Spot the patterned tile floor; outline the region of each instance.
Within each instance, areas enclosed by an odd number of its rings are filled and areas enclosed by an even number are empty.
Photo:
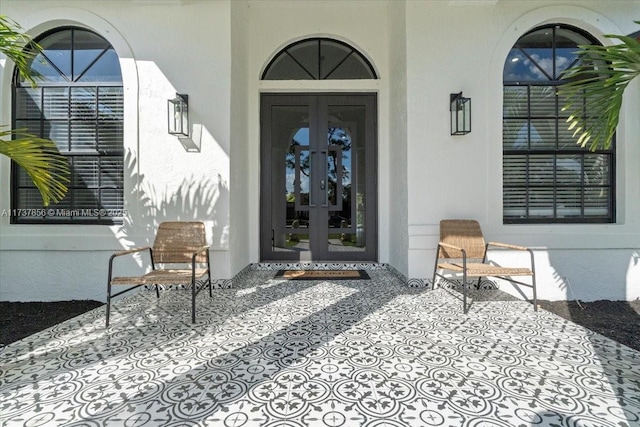
[[[154,293],[143,291],[115,302],[111,327],[105,331],[103,307],[5,347],[0,354],[0,420],[2,426],[289,426],[390,426],[640,426],[640,353],[544,311],[534,312],[530,304],[518,301],[475,301],[468,316],[461,315],[461,302],[451,291],[408,288],[390,270],[370,270],[371,281],[288,281],[273,279],[274,271],[254,271],[235,282],[235,289],[216,289],[212,300],[205,291],[198,296],[198,323],[190,324],[188,290],[165,291],[158,302]]]

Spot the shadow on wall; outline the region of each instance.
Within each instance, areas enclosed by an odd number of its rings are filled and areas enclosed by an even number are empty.
[[[144,242],[132,242],[129,237],[141,234],[147,235],[147,245],[152,243],[157,227],[161,222],[181,220],[186,221],[204,221],[207,227],[211,227],[207,232],[212,248],[226,248],[228,244],[228,237],[227,232],[229,225],[228,209],[229,203],[229,192],[228,183],[224,181],[219,173],[210,177],[199,177],[193,176],[184,178],[176,191],[172,193],[159,191],[144,175],[138,173],[137,161],[129,149],[125,155],[125,173],[134,184],[132,191],[131,198],[137,204],[137,208],[128,212],[116,236],[123,246],[140,245]]]
[[[604,257],[604,251],[585,251],[570,250],[566,251],[548,251],[549,263],[553,268],[553,277],[559,289],[564,295],[565,300],[582,300],[586,301],[603,300],[626,300],[630,294],[628,275],[632,263],[637,263],[638,253],[634,251],[630,254],[626,253],[622,256],[612,256]],[[592,283],[599,277],[603,278],[601,283],[587,287],[587,283]]]

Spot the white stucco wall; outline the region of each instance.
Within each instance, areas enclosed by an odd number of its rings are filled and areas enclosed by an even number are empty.
[[[407,52],[406,29],[406,8],[404,3],[389,8],[389,19],[390,23],[389,34],[391,50],[389,64],[389,98],[390,110],[389,143],[384,154],[380,153],[381,158],[388,158],[389,170],[390,194],[386,198],[389,208],[389,263],[405,276],[409,275],[408,246],[409,242],[408,237],[408,178],[407,169],[408,149],[407,126]]]
[[[257,238],[249,234],[250,215],[248,195],[251,181],[250,177],[255,171],[248,167],[250,156],[249,132],[248,127],[249,101],[248,82],[251,77],[248,66],[249,59],[248,38],[248,29],[249,11],[248,2],[239,0],[231,3],[231,50],[233,54],[231,60],[231,94],[230,111],[232,119],[231,124],[230,163],[231,167],[230,190],[230,221],[229,246],[231,259],[230,270],[232,275],[238,272],[252,261],[250,257],[252,243],[256,244]]]
[[[640,130],[640,81],[627,91],[618,136],[617,191],[617,223],[602,225],[502,225],[502,70],[508,50],[522,34],[535,26],[555,21],[581,27],[607,43],[603,33],[630,33],[638,29],[632,19],[640,19],[640,0],[588,1],[476,0],[411,1],[157,0],[100,1],[0,0],[0,13],[9,15],[34,35],[59,25],[73,24],[88,27],[106,38],[120,55],[125,91],[126,207],[130,214],[123,226],[11,225],[7,217],[0,217],[0,300],[104,299],[108,257],[114,249],[149,244],[158,223],[165,219],[201,219],[207,222],[215,277],[228,279],[249,263],[259,261],[260,168],[259,101],[261,92],[376,92],[378,97],[379,262],[389,263],[409,278],[431,278],[440,218],[479,219],[487,238],[535,247],[540,297],[550,299],[632,299],[640,297],[640,149]],[[280,49],[297,40],[321,36],[346,41],[368,57],[381,78],[375,81],[259,81],[263,68]],[[177,92],[189,94],[193,140],[182,141],[166,133],[166,100]],[[449,136],[448,94],[461,91],[473,101],[473,133],[460,137]],[[0,123],[11,123],[11,71],[0,57]],[[0,210],[9,209],[9,161],[0,157]],[[503,260],[517,255],[502,253]]]

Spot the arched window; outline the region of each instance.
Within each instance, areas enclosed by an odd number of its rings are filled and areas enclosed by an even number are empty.
[[[563,84],[562,73],[575,64],[578,59],[575,53],[578,45],[597,44],[596,40],[588,34],[576,28],[559,25],[547,25],[533,30],[522,36],[512,48],[505,63],[503,77],[503,223],[561,223],[613,222],[615,217],[615,163],[614,148],[593,152],[576,144],[576,139],[568,128],[567,120],[568,114],[562,110],[565,101],[557,95],[557,87]]]
[[[51,206],[41,215],[43,205],[40,195],[24,170],[14,165],[12,169],[12,208],[24,214],[12,217],[12,221],[18,223],[63,223],[110,224],[123,222],[123,92],[121,71],[117,54],[111,45],[102,37],[88,30],[74,27],[66,27],[51,31],[35,39],[44,50],[29,63],[33,75],[39,75],[38,86],[34,89],[15,72],[13,88],[13,126],[40,137],[53,140],[62,154],[68,158],[71,169],[71,180],[67,194],[62,202]]]
[[[369,61],[359,52],[348,44],[336,40],[325,38],[314,38],[300,41],[291,44],[279,52],[267,66],[262,76],[262,80],[327,80],[350,79],[378,79],[375,71]]]

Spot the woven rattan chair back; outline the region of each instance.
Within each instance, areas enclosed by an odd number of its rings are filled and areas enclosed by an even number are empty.
[[[190,263],[191,259],[192,253],[202,247],[207,245],[205,228],[203,222],[193,222],[177,221],[175,222],[164,222],[160,224],[157,232],[153,246],[153,259],[154,263]],[[196,258],[196,262],[201,263],[207,261],[206,254],[200,253]]]
[[[474,220],[456,220],[442,220],[440,223],[440,241],[444,243],[459,247],[465,250],[468,258],[483,259],[485,254],[486,247],[484,238],[479,223]],[[440,258],[462,258],[461,252],[457,250],[449,248],[441,247],[438,256]]]

